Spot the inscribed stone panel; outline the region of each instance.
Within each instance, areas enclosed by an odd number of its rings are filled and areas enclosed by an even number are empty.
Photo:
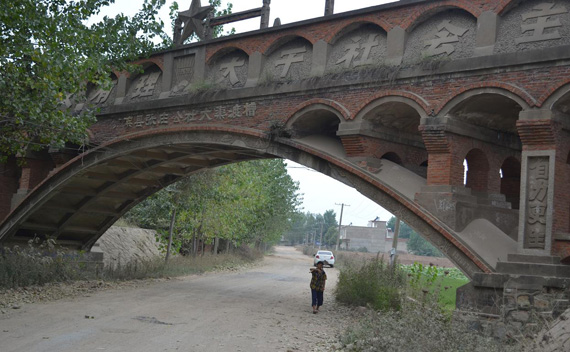
[[[86,95],[87,98],[85,102],[87,106],[94,105],[99,107],[103,107],[113,105],[116,95],[116,89],[117,79],[114,79],[110,90],[106,90],[101,87],[98,87],[91,85],[88,88]]]
[[[194,76],[195,55],[185,55],[187,56],[178,57],[174,59],[173,69],[174,73],[172,85],[172,93],[177,94],[183,92],[186,87],[191,83]]]
[[[246,53],[242,51],[236,50],[222,56],[214,61],[208,68],[207,75],[208,79],[206,79],[221,88],[240,88],[244,86],[247,80],[248,72],[249,59]]]
[[[312,61],[312,44],[303,38],[298,38],[288,42],[275,50],[269,55],[264,65],[263,73],[261,77],[261,83],[276,81],[291,81],[305,79],[310,77]]]
[[[501,18],[498,33],[497,43],[495,46],[495,53],[502,53],[515,52],[570,44],[570,1],[566,0],[557,0],[555,1],[526,1],[522,2],[516,7],[511,10]]]
[[[459,59],[473,57],[476,40],[477,23],[475,18],[471,15],[463,11],[453,10],[448,10],[435,15],[417,26],[410,34],[406,46],[404,57],[404,64],[418,64],[424,60],[435,59]]]
[[[365,25],[343,35],[334,45],[328,57],[327,64],[327,71],[332,72],[338,72],[355,68],[378,65],[382,65],[386,56],[387,38],[385,31],[379,27],[374,25]]]
[[[124,103],[129,103],[157,99],[162,91],[162,72],[159,67],[153,65],[148,68],[142,73],[133,79],[128,88],[126,98]]]
[[[545,156],[543,157],[529,157],[527,167],[526,206],[526,220],[524,238],[524,249],[545,249],[546,243],[546,231],[549,185],[549,157]]]

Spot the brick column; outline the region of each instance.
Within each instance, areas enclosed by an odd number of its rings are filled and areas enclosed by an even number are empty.
[[[569,232],[569,221],[570,191],[568,187],[568,168],[567,164],[568,150],[570,146],[570,135],[567,130],[563,128],[562,120],[554,117],[550,111],[523,111],[516,125],[523,143],[521,181],[521,195],[519,225],[519,251],[524,254],[541,255],[554,255],[559,256],[563,259],[570,256],[570,241],[563,236]]]
[[[25,157],[27,158],[23,158],[23,162],[21,167],[21,171],[18,183],[18,189],[11,199],[11,208],[14,209],[27,195],[35,187],[45,178],[53,168],[53,164],[51,160],[38,159]]]
[[[463,187],[463,160],[456,160],[460,158],[453,154],[450,138],[446,130],[444,125],[421,125],[420,128],[425,146],[428,152],[428,161],[427,186],[439,186],[443,185]]]
[[[6,163],[0,163],[0,221],[4,218],[10,213],[11,209],[11,201],[12,197],[16,192],[18,188],[19,171],[16,162],[14,158],[9,158]]]

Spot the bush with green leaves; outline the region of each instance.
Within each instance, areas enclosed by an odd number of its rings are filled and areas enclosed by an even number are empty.
[[[403,299],[406,285],[406,275],[399,265],[391,267],[382,260],[378,259],[359,264],[353,263],[347,263],[340,272],[338,281],[335,292],[336,300],[349,305],[358,306],[367,306],[373,309],[382,311],[393,310],[399,310]]]

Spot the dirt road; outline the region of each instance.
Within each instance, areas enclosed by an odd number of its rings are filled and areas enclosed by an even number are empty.
[[[332,350],[325,347],[347,321],[346,311],[333,304],[331,293],[337,278],[337,269],[326,269],[329,279],[322,313],[311,315],[308,267],[312,266],[312,259],[289,247],[277,247],[275,255],[267,257],[261,266],[235,273],[222,273],[194,276],[154,283],[144,288],[104,291],[85,297],[42,304],[31,304],[0,318],[0,350],[4,352],[19,351],[141,351],[297,351]]]

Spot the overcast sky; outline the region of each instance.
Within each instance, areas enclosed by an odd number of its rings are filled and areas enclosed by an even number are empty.
[[[339,221],[341,206],[336,204],[343,203],[349,205],[344,208],[342,223],[346,225],[351,223],[356,226],[366,226],[368,221],[378,216],[382,220],[388,220],[391,214],[352,188],[319,173],[292,162],[288,160],[288,171],[292,178],[300,183],[300,190],[303,195],[303,212],[322,213],[333,208]],[[273,23],[275,18],[279,17],[282,24],[286,24],[323,16],[325,0],[271,0],[270,27]],[[393,1],[373,0],[335,0],[335,13],[344,12],[387,3]],[[121,12],[131,16],[141,6],[132,6],[136,1],[119,0],[101,15],[111,15]],[[233,27],[240,33],[259,29],[259,17],[225,26],[227,29]],[[238,12],[262,6],[262,0],[232,0],[233,12]],[[165,24],[165,29],[170,30],[169,7],[172,1],[168,0],[160,15]],[[178,0],[180,10],[185,10],[189,8],[191,0]],[[202,0],[202,5],[206,5],[208,1]],[[227,1],[222,0],[225,9]]]

